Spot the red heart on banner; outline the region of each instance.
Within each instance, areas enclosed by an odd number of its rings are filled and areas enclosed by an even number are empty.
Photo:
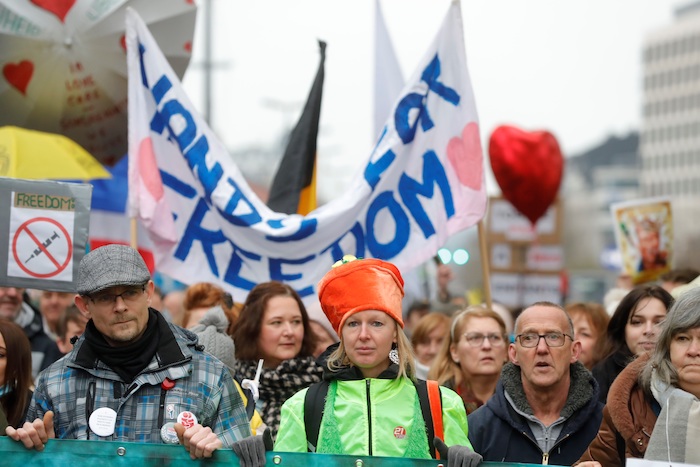
[[[33,62],[27,60],[23,60],[18,63],[7,63],[3,68],[3,75],[9,84],[16,89],[22,94],[26,96],[26,90],[30,81],[32,79],[34,68]]]
[[[492,170],[504,196],[514,207],[534,224],[543,216],[556,197],[562,179],[564,159],[556,139],[552,134],[546,131],[527,132],[511,126],[496,127],[490,138],[489,151]]]
[[[466,125],[462,132],[462,138],[454,137],[448,142],[447,151],[448,158],[456,173],[461,184],[477,191],[481,189],[483,174],[483,154],[481,145],[478,125],[472,122]]]
[[[68,13],[74,5],[76,0],[31,0],[32,3],[39,7],[48,11],[58,17],[63,24],[65,22],[65,18]]]

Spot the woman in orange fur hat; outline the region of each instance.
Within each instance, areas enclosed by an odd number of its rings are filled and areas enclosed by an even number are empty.
[[[441,417],[428,416],[436,434],[439,430],[432,420],[442,420],[443,439],[430,439],[426,434],[426,416],[417,391],[420,383],[414,380],[414,357],[410,343],[404,333],[402,317],[403,279],[394,264],[379,260],[345,257],[320,281],[318,288],[319,298],[323,310],[340,339],[340,343],[330,347],[324,370],[324,381],[297,393],[283,405],[280,428],[274,448],[278,451],[306,452],[311,449],[318,453],[424,458],[434,457],[433,444],[442,459],[450,458],[449,466],[476,466],[482,457],[472,451],[467,435],[467,420],[463,404],[459,396],[449,389],[441,388]],[[313,411],[321,418],[317,426],[306,426]]]

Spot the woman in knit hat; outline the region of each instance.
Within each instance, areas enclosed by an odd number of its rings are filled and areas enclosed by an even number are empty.
[[[339,345],[330,347],[324,371],[324,381],[294,395],[282,406],[282,418],[275,446],[276,451],[306,452],[313,443],[315,452],[332,454],[371,455],[416,458],[431,458],[431,440],[443,459],[450,458],[449,465],[464,466],[478,465],[482,457],[472,451],[467,436],[467,421],[462,400],[452,391],[441,387],[441,418],[444,434],[443,439],[428,439],[424,412],[414,379],[414,357],[410,343],[403,332],[402,310],[403,280],[394,264],[375,259],[357,259],[345,257],[319,282],[318,291],[321,307],[340,338]],[[305,410],[322,412],[317,434],[305,424]],[[307,402],[307,393],[318,395]],[[327,392],[323,395],[318,389],[325,385]],[[439,427],[431,425],[436,433]]]

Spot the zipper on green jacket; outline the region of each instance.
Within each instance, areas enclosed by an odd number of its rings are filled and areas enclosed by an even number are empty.
[[[370,379],[366,379],[366,392],[367,404],[368,426],[368,456],[372,456],[372,433],[371,410],[370,386]]]

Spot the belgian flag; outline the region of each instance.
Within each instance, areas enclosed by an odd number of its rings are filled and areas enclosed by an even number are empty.
[[[305,215],[312,211],[316,208],[316,163],[317,137],[319,124],[324,76],[325,52],[326,43],[319,40],[320,54],[320,62],[318,70],[302,114],[296,126],[291,134],[290,139],[272,184],[267,206],[274,211],[289,214],[297,213]]]

